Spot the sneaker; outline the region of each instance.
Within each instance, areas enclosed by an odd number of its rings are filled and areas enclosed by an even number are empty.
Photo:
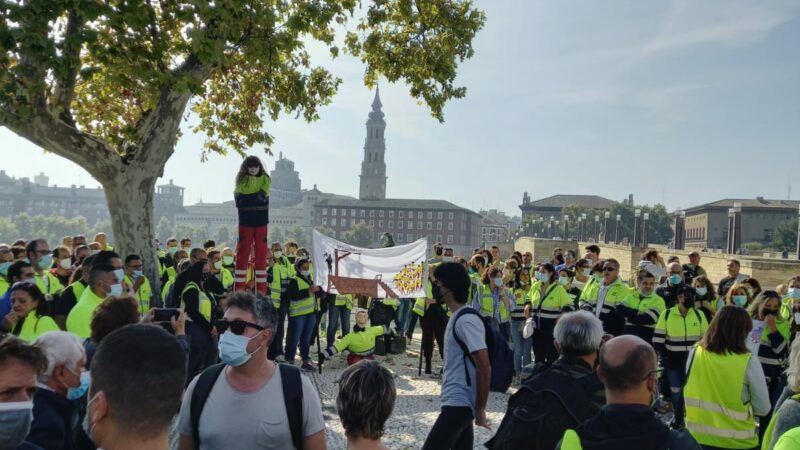
[[[301,367],[301,370],[304,371],[309,372],[313,372],[315,369],[315,367],[308,362],[304,362]]]

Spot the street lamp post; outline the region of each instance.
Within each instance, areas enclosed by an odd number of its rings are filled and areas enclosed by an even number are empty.
[[[674,248],[680,250],[685,249],[685,218],[686,214],[684,210],[679,210],[676,212],[674,226],[675,231],[674,242]]]
[[[599,239],[600,233],[599,224],[600,216],[595,214],[594,221],[593,237],[595,243],[599,242],[600,238]]]
[[[548,230],[549,238],[551,239],[555,236],[553,226],[554,228],[554,216],[550,216],[550,222],[549,220]]]
[[[620,243],[620,231],[621,215],[617,213],[616,217],[615,236],[615,244],[619,245]]]
[[[633,240],[632,247],[639,247],[639,241],[641,238],[639,228],[640,230],[640,223],[641,209],[635,209],[634,214],[635,219],[634,221]]]
[[[566,240],[570,240],[569,227],[569,215],[565,215],[563,216],[564,230],[564,239]]]
[[[742,206],[741,202],[734,202],[733,207],[733,211],[734,215],[733,220],[733,239],[732,243],[733,247],[733,253],[738,254],[740,250],[741,244],[741,238]]]
[[[559,231],[560,220],[555,220],[554,225],[554,237],[556,237]]]
[[[649,213],[644,213],[643,216],[643,226],[642,237],[643,243],[642,247],[647,249],[648,245],[648,227]]]
[[[582,224],[581,235],[581,241],[585,241],[587,237],[587,214],[582,212],[581,217]]]
[[[608,222],[610,217],[610,213],[609,211],[605,211],[604,216],[603,229],[604,243],[608,245],[609,239]]]
[[[797,243],[796,247],[797,259],[800,260],[800,208],[799,206],[798,215],[798,219],[799,217],[798,224],[798,228]]]

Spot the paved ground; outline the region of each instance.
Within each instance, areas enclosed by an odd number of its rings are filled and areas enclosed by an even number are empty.
[[[393,415],[388,421],[383,443],[393,449],[419,449],[428,433],[439,412],[440,380],[418,375],[418,357],[420,332],[410,344],[405,355],[393,355],[389,358],[385,357],[375,357],[381,362],[396,376],[395,381],[398,395]],[[320,393],[326,425],[327,443],[329,449],[346,449],[346,440],[335,407],[335,399],[338,387],[337,380],[346,364],[344,355],[339,355],[326,364],[321,375],[316,372],[309,374]],[[502,419],[510,394],[502,394],[490,393],[488,409],[492,428],[496,429]],[[475,448],[484,448],[483,443],[490,439],[494,432],[482,428],[475,431]],[[441,367],[441,362],[435,350],[434,373]]]

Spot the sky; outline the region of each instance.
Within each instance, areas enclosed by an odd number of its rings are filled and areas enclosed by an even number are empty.
[[[620,201],[632,192],[636,203],[662,203],[672,210],[727,198],[800,198],[800,26],[800,1],[678,1],[642,2],[637,0],[581,1],[483,1],[475,2],[487,15],[486,25],[474,40],[475,56],[460,66],[458,83],[467,86],[467,96],[445,106],[445,123],[439,123],[409,93],[406,84],[381,82],[380,90],[386,121],[387,196],[393,198],[439,198],[473,210],[493,208],[516,216],[525,190],[533,200],[557,194],[594,194]],[[309,124],[292,116],[263,124],[275,138],[273,158],[253,148],[271,169],[280,152],[295,163],[305,189],[316,185],[322,191],[357,196],[367,116],[374,93],[363,85],[363,67],[357,59],[343,56],[331,62],[324,47],[311,46],[312,60],[329,68],[344,81],[331,105],[321,108],[319,121]],[[185,204],[231,200],[233,180],[241,160],[237,155],[212,157],[201,163],[202,136],[191,133],[191,116],[161,179],[186,187]],[[19,177],[45,172],[53,185],[98,185],[84,169],[44,151],[0,127],[0,161],[8,174]]]

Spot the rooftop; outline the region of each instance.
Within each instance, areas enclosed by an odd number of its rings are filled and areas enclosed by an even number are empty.
[[[726,209],[733,208],[735,203],[741,203],[742,208],[778,209],[797,210],[800,206],[800,201],[796,200],[788,200],[766,199],[763,197],[757,197],[753,199],[724,199],[704,204],[691,207],[684,210],[688,212],[709,209]]]
[[[346,207],[361,208],[382,208],[436,210],[442,210],[461,211],[476,215],[478,214],[468,209],[460,207],[450,202],[443,200],[419,199],[396,199],[374,200],[363,200],[347,198],[335,198],[333,199],[325,199],[316,204],[316,206]]]
[[[578,195],[560,194],[521,204],[520,209],[525,210],[536,208],[563,208],[576,205],[594,209],[604,209],[612,207],[617,202],[597,195]]]

